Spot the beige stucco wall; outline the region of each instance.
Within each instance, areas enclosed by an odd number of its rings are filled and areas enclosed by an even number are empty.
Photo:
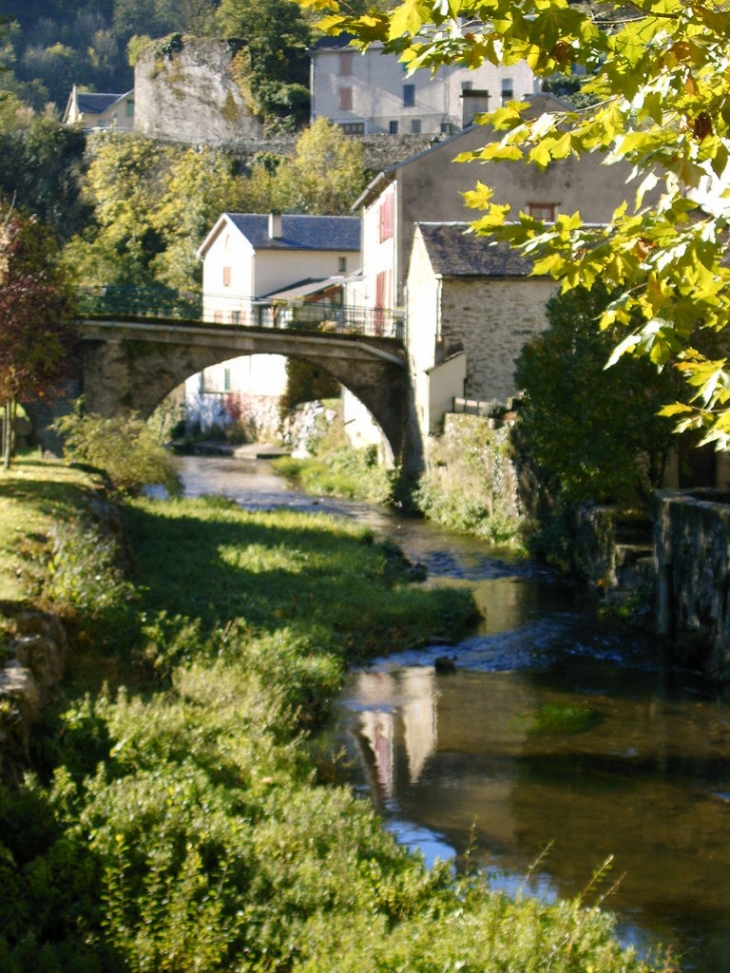
[[[443,66],[433,76],[429,70],[420,70],[408,77],[396,55],[383,55],[381,45],[374,45],[365,52],[353,51],[351,74],[341,74],[341,55],[345,48],[315,48],[312,57],[311,83],[312,97],[312,118],[325,117],[339,123],[363,123],[365,134],[388,134],[391,122],[397,122],[399,134],[412,132],[412,121],[420,122],[421,132],[439,133],[450,125],[452,131],[463,127],[462,85],[470,83],[473,89],[489,90],[489,109],[500,107],[503,80],[510,81],[516,99],[532,92],[535,84],[533,72],[524,61],[506,68],[486,63],[474,70],[454,65]],[[415,88],[415,103],[411,108],[403,105],[403,84],[412,84]],[[341,109],[340,90],[349,87],[352,93],[352,109]]]
[[[168,138],[191,143],[215,143],[262,135],[262,124],[250,114],[239,88],[231,75],[232,49],[225,41],[196,39],[185,39],[182,50],[170,57],[158,53],[162,43],[156,40],[143,51],[135,67],[135,130],[147,135]]]

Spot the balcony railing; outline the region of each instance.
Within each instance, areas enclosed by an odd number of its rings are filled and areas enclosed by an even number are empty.
[[[227,295],[213,298],[190,292],[182,292],[160,287],[128,287],[116,285],[104,285],[79,289],[79,313],[91,317],[131,317],[155,320],[174,320],[231,326],[298,329],[336,334],[359,334],[369,336],[403,339],[403,316],[401,312],[383,308],[369,308],[332,302],[313,302],[274,300],[237,300]]]

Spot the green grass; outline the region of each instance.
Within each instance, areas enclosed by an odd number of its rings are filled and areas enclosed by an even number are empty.
[[[322,766],[316,734],[328,715],[350,661],[447,632],[457,636],[468,626],[474,607],[464,590],[426,591],[405,582],[403,560],[362,529],[321,517],[290,513],[246,513],[224,500],[136,501],[124,507],[125,532],[115,559],[102,524],[86,521],[76,540],[68,533],[58,553],[51,588],[77,635],[71,674],[60,699],[33,734],[34,776],[0,794],[0,968],[8,973],[31,971],[174,973],[229,971],[260,973],[367,973],[391,971],[502,973],[634,973],[650,969],[617,945],[609,917],[579,900],[548,905],[489,891],[479,874],[456,878],[446,865],[430,870],[387,835],[369,804],[338,784],[335,766]],[[33,504],[46,504],[40,483]]]

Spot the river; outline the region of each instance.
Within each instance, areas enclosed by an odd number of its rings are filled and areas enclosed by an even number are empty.
[[[187,495],[223,494],[250,509],[284,506],[358,519],[397,541],[410,559],[427,565],[430,583],[469,585],[485,617],[479,629],[465,641],[382,658],[351,674],[340,701],[335,745],[344,746],[351,760],[354,785],[370,795],[397,839],[420,850],[427,859],[460,859],[468,848],[472,863],[486,870],[494,887],[550,898],[584,894],[587,904],[600,903],[617,914],[619,936],[644,952],[660,941],[672,946],[683,970],[708,973],[730,972],[730,706],[726,698],[694,673],[666,671],[654,643],[600,619],[592,596],[531,565],[513,561],[481,542],[360,504],[309,497],[291,490],[260,460],[185,457],[178,460]],[[453,661],[453,671],[438,672],[435,663],[440,656]]]

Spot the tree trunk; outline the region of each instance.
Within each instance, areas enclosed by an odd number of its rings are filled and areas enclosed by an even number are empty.
[[[6,470],[10,467],[10,463],[13,449],[15,417],[17,406],[15,400],[5,400],[4,407],[4,414],[2,442],[3,466]]]

